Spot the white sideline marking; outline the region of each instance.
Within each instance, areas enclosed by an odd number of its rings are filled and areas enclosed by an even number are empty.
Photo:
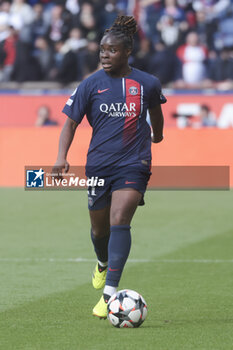
[[[222,259],[130,259],[126,262],[133,263],[233,263],[233,259],[226,260]],[[3,262],[23,262],[51,262],[58,263],[62,262],[67,263],[75,263],[96,262],[96,259],[83,258],[79,257],[80,258],[0,258],[0,263]]]

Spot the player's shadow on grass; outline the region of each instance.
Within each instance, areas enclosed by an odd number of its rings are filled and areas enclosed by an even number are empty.
[[[108,320],[99,320],[92,315],[92,310],[95,304],[100,298],[102,291],[97,291],[92,288],[91,283],[86,283],[73,289],[56,293],[50,294],[46,297],[41,298],[31,301],[25,302],[19,306],[0,312],[0,327],[1,331],[0,344],[0,348],[8,349],[34,349],[39,348],[48,350],[61,349],[78,350],[93,349],[96,339],[101,342],[104,338],[105,344],[111,345],[112,339],[119,336],[116,328],[111,325]],[[154,324],[146,320],[139,329],[154,328],[158,327],[158,323]],[[122,330],[118,329],[122,334],[128,335]],[[138,333],[134,333],[137,338],[141,331]],[[69,342],[69,348],[66,347]]]

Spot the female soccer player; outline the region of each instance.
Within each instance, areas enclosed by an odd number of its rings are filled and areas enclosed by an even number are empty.
[[[57,172],[68,171],[69,165],[66,159],[68,151],[78,125],[86,114],[93,131],[87,157],[86,172],[87,177],[98,176],[104,180],[104,187],[89,188],[88,195],[88,203],[91,225],[91,236],[98,261],[92,277],[92,283],[95,289],[104,288],[102,297],[93,310],[93,315],[103,318],[107,317],[107,303],[111,295],[115,293],[120,280],[123,269],[129,254],[131,243],[130,223],[138,205],[144,205],[143,198],[150,175],[151,155],[151,141],[155,143],[161,142],[163,138],[163,115],[161,109],[161,104],[167,102],[161,91],[160,81],[153,76],[129,66],[128,62],[133,46],[133,36],[137,29],[137,24],[133,16],[118,16],[111,28],[106,30],[100,44],[100,59],[103,69],[93,74],[82,82],[68,100],[62,112],[68,116],[60,136],[58,157],[54,168]],[[146,120],[147,109],[149,112],[153,134],[151,138],[151,130]]]

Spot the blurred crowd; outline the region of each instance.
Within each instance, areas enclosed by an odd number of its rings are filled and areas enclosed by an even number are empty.
[[[80,81],[99,68],[99,42],[106,28],[109,28],[118,14],[134,15],[138,22],[139,29],[135,38],[135,46],[129,61],[131,65],[155,75],[159,77],[164,86],[179,88],[214,88],[226,90],[233,88],[233,0],[85,0],[59,0],[55,1],[43,0],[0,0],[0,82],[14,81],[18,82],[33,81],[56,81],[65,85],[75,81]]]

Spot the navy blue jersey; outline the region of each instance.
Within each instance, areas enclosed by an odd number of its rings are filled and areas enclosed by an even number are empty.
[[[155,77],[149,74],[133,68],[131,72],[127,77],[121,78],[112,78],[103,70],[96,72],[82,82],[68,100],[63,110],[66,115],[79,124],[86,114],[89,123],[92,127],[93,131],[87,157],[87,168],[102,170],[120,166],[136,165],[150,163],[151,159],[151,131],[146,119],[147,109],[166,102],[166,98],[162,95],[160,81]]]

